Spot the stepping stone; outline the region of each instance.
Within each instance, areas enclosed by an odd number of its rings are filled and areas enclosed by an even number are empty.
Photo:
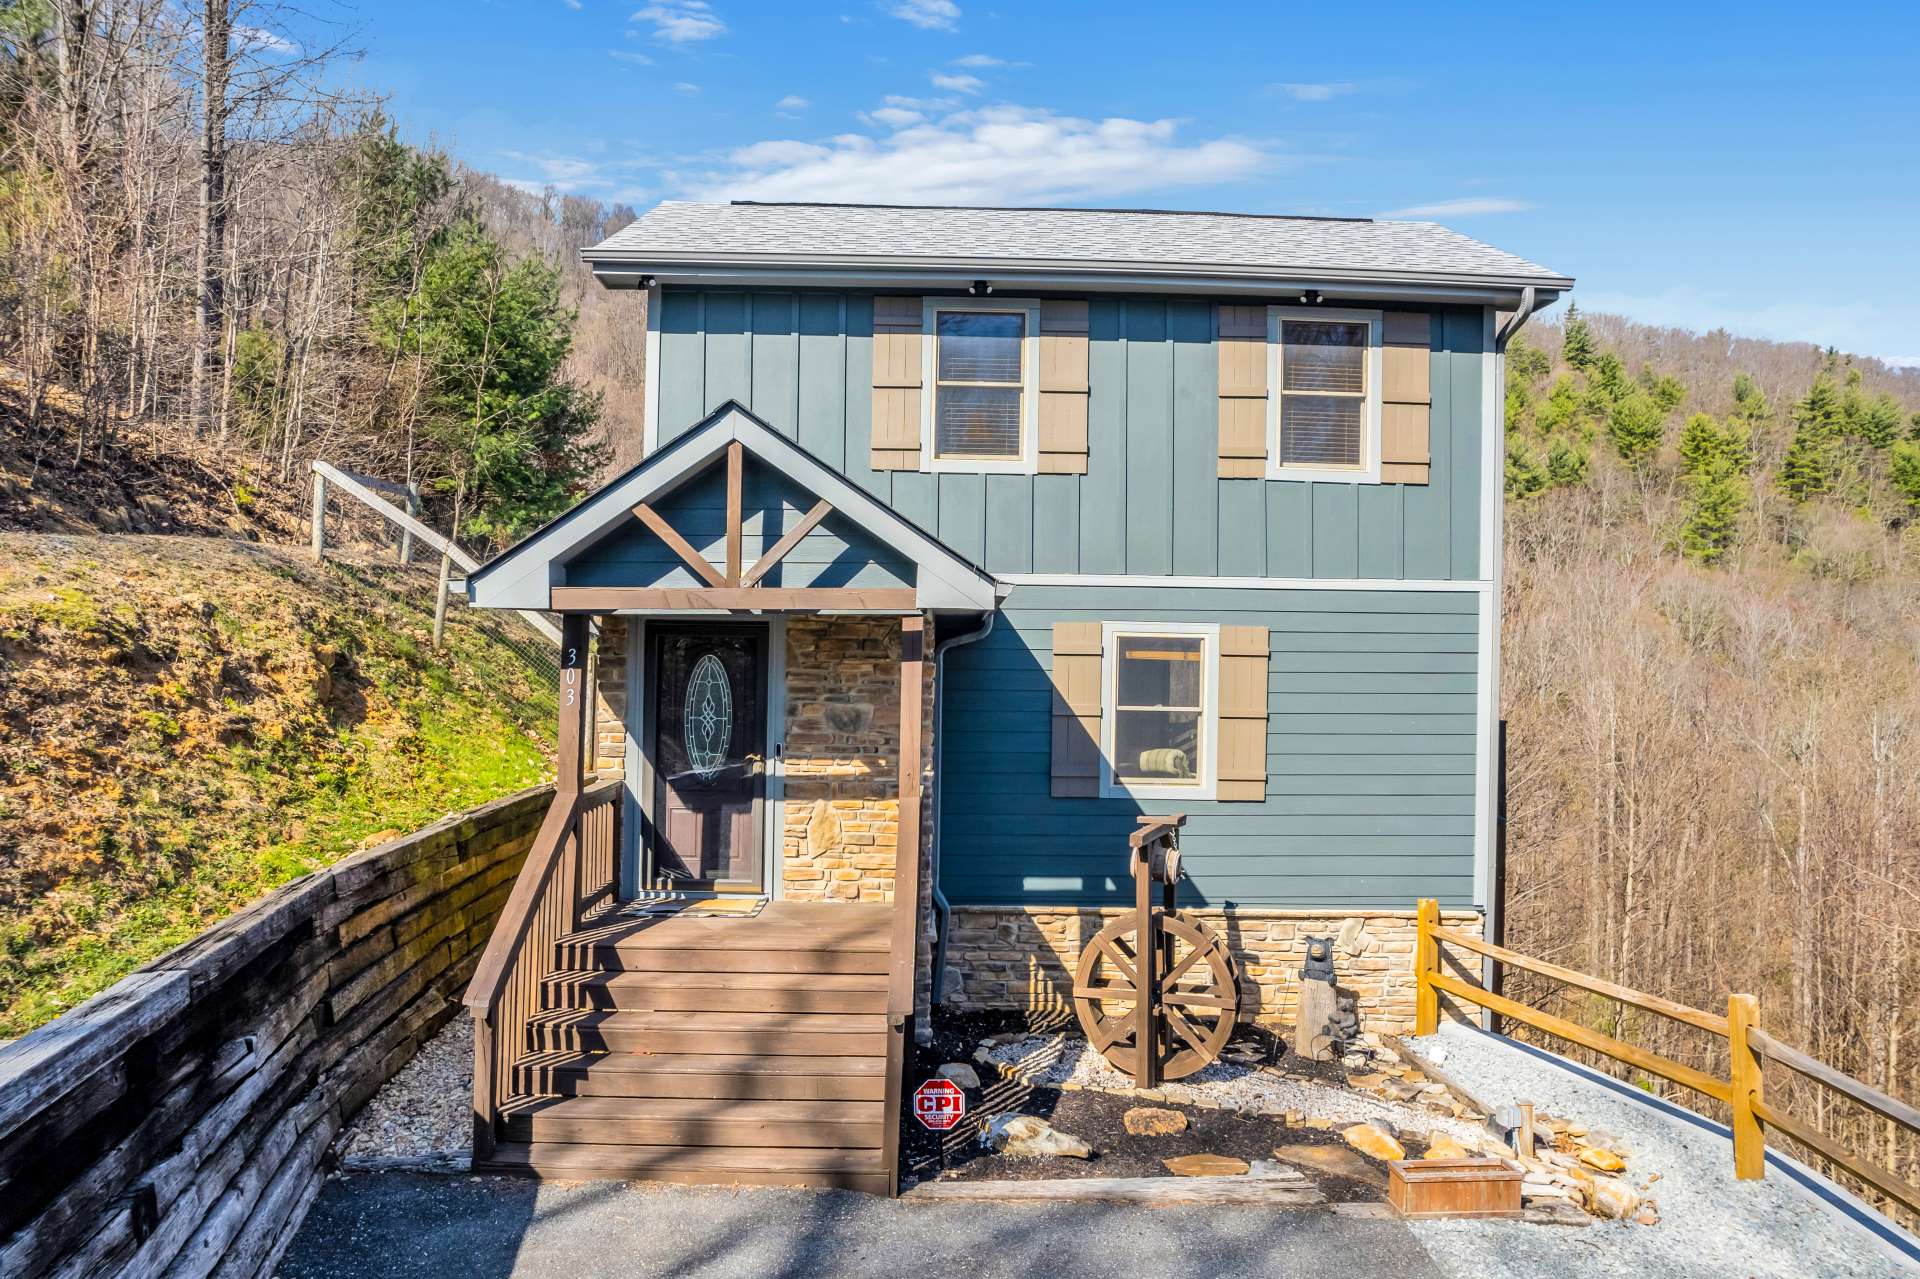
[[[1136,1136],[1163,1136],[1177,1134],[1188,1129],[1188,1117],[1181,1111],[1152,1107],[1133,1107],[1123,1114],[1123,1124],[1128,1134]]]
[[[1274,1147],[1273,1155],[1288,1164],[1310,1168],[1328,1174],[1384,1187],[1387,1181],[1384,1171],[1355,1152],[1345,1147],[1302,1143],[1293,1143]]]
[[[1163,1164],[1173,1176],[1188,1177],[1235,1176],[1248,1174],[1250,1166],[1247,1161],[1231,1157],[1202,1153],[1163,1159]]]

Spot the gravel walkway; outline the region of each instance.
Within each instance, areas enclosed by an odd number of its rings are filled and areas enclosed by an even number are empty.
[[[1920,1271],[1896,1259],[1889,1246],[1856,1223],[1819,1202],[1786,1175],[1771,1173],[1761,1182],[1735,1181],[1729,1140],[1522,1051],[1505,1041],[1450,1022],[1434,1037],[1408,1041],[1423,1053],[1444,1046],[1445,1069],[1492,1106],[1525,1100],[1586,1125],[1608,1128],[1630,1151],[1628,1180],[1658,1201],[1662,1221],[1653,1227],[1605,1221],[1577,1231],[1493,1221],[1409,1223],[1445,1274],[1453,1279],[1546,1275],[1562,1279],[1649,1279],[1653,1276],[1820,1279],[1913,1279]]]
[[[1328,1120],[1338,1125],[1382,1119],[1394,1129],[1429,1136],[1443,1131],[1471,1147],[1484,1135],[1484,1128],[1424,1108],[1377,1098],[1351,1089],[1289,1077],[1269,1069],[1239,1065],[1222,1059],[1160,1089],[1169,1101],[1182,1104],[1212,1102],[1225,1108],[1276,1113],[1298,1110],[1303,1118]],[[1073,1087],[1124,1092],[1133,1090],[1133,1078],[1113,1067],[1101,1054],[1091,1051],[1084,1037],[1070,1034],[1035,1034],[988,1050],[990,1061],[1015,1068],[1030,1085],[1042,1087]]]
[[[464,1168],[469,1161],[472,1130],[473,1049],[472,1018],[463,1009],[365,1105],[336,1142],[335,1149],[345,1167],[383,1167],[414,1163],[445,1163]]]

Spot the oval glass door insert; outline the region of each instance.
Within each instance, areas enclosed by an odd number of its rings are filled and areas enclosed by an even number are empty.
[[[724,665],[712,652],[702,656],[694,666],[688,682],[683,709],[682,734],[689,765],[703,780],[711,778],[725,762],[733,725],[733,709],[730,683]]]

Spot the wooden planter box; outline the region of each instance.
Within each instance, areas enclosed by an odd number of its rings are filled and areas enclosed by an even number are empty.
[[[1389,1161],[1388,1200],[1401,1216],[1411,1218],[1436,1218],[1459,1217],[1486,1218],[1521,1217],[1523,1171],[1512,1162],[1496,1158],[1463,1158],[1455,1159]]]

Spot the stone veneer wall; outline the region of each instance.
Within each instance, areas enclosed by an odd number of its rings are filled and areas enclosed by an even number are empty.
[[[626,757],[626,735],[625,720],[628,703],[628,619],[612,616],[599,618],[599,634],[592,653],[594,698],[592,713],[593,748],[587,765],[603,779],[624,777]]]
[[[900,629],[897,620],[794,617],[787,622],[787,701],[781,894],[789,900],[851,900],[885,902],[892,899],[898,840],[899,677]],[[930,650],[923,669],[922,769],[931,767],[933,665]]]
[[[1291,1027],[1297,1006],[1299,975],[1309,937],[1334,937],[1337,983],[1355,993],[1363,1032],[1378,1035],[1410,1032],[1414,1015],[1413,959],[1415,924],[1414,912],[1377,910],[1327,911],[1239,908],[1188,910],[1226,938],[1239,966],[1243,1018]],[[948,944],[943,1005],[957,1008],[1071,1012],[1071,977],[1082,947],[1109,921],[1132,910],[1098,909],[955,906]],[[1475,911],[1448,911],[1441,916],[1446,925],[1479,937],[1482,917]]]

